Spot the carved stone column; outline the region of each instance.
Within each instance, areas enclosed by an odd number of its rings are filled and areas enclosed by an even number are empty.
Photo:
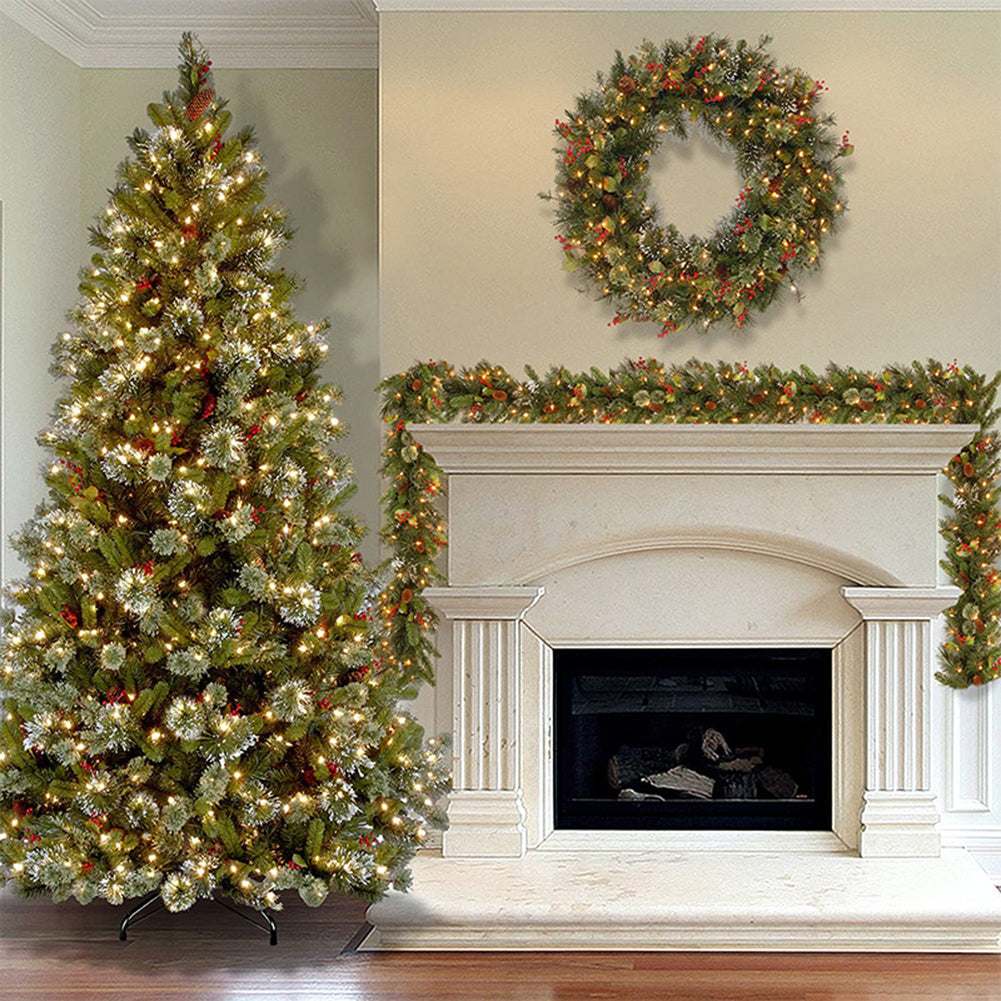
[[[866,776],[859,851],[862,857],[939,856],[941,839],[936,829],[940,816],[931,783],[930,740],[930,687],[933,669],[932,624],[939,614],[957,601],[961,593],[956,587],[908,588],[843,588],[845,599],[860,612],[865,622],[866,702]]]
[[[451,627],[453,698],[454,779],[448,814],[450,825],[443,838],[443,855],[452,857],[523,856],[526,850],[525,810],[522,801],[518,739],[520,663],[519,621],[545,591],[540,587],[448,587],[427,589],[424,594]]]

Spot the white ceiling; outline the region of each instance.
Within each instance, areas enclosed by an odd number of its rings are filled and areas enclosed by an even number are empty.
[[[174,67],[178,61],[177,47],[181,31],[192,30],[209,50],[217,67],[376,67],[378,63],[378,20],[373,0],[0,0],[0,10],[78,65],[85,67]]]
[[[0,10],[81,67],[173,67],[177,61],[177,44],[181,31],[194,30],[219,66],[236,67],[373,68],[378,66],[378,12],[423,10],[455,11],[632,9],[637,10],[856,10],[860,9],[961,10],[999,9],[1001,0],[908,0],[904,2],[869,0],[0,0]]]

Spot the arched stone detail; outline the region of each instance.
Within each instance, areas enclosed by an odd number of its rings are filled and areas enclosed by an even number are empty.
[[[783,534],[723,527],[709,531],[705,529],[680,527],[658,538],[643,537],[632,540],[610,540],[595,545],[586,552],[569,552],[542,564],[527,567],[510,581],[510,585],[525,585],[539,581],[574,566],[633,553],[663,550],[723,550],[760,555],[800,564],[830,573],[860,586],[893,587],[904,586],[904,582],[888,570],[853,553],[849,553],[805,539]]]

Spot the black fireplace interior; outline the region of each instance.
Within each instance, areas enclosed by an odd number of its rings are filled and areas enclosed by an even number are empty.
[[[663,829],[826,830],[831,828],[831,653],[825,648],[559,649],[554,652],[556,828],[566,829]]]

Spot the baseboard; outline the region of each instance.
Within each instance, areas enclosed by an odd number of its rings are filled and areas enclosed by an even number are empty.
[[[997,885],[1001,886],[1001,827],[993,828],[979,828],[954,828],[941,830],[942,848],[963,848],[971,855]]]

